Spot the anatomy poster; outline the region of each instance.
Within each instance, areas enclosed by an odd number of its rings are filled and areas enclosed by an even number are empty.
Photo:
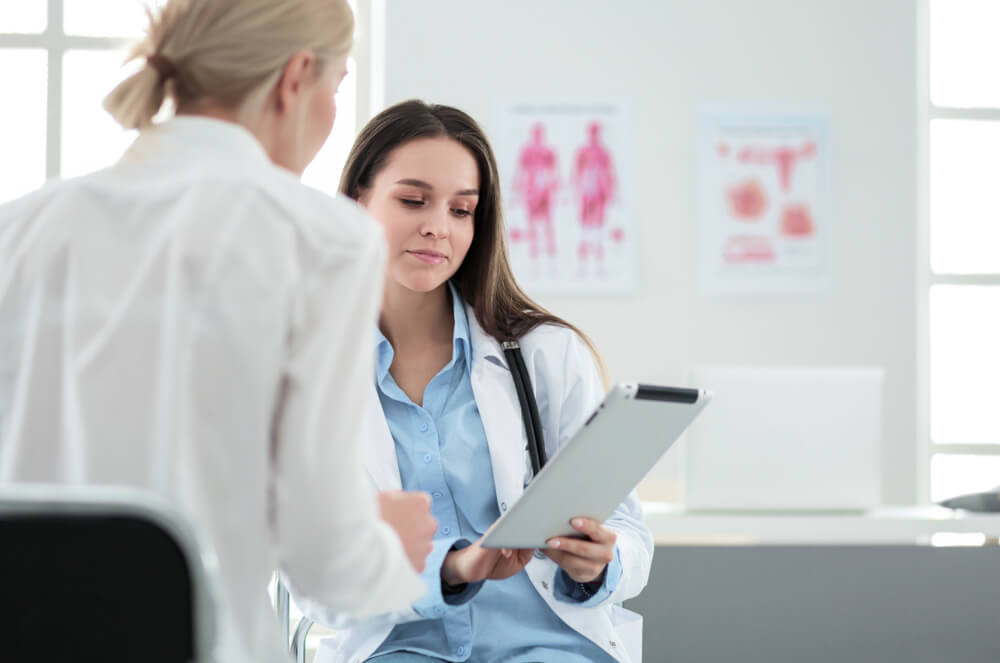
[[[635,224],[632,215],[630,165],[625,107],[618,103],[549,103],[513,102],[502,105],[496,143],[503,189],[508,246],[514,273],[528,293],[582,294],[631,292],[635,285]]]
[[[771,294],[820,292],[828,288],[830,279],[829,156],[829,119],[824,112],[776,113],[711,109],[702,112],[700,125],[699,168],[700,261],[702,286],[707,294]]]

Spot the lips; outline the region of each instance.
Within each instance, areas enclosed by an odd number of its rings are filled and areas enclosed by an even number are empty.
[[[436,251],[424,249],[426,250],[410,250],[405,252],[423,262],[430,264],[438,264],[442,263],[446,260],[446,256],[442,253]]]

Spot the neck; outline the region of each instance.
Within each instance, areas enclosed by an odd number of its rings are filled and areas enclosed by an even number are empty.
[[[186,115],[198,117],[205,117],[228,122],[239,125],[249,131],[260,143],[275,165],[285,167],[299,175],[302,173],[285,166],[279,157],[281,142],[272,117],[263,115],[252,124],[248,124],[241,109],[233,109],[208,101],[203,101],[195,105],[189,106],[178,110],[177,115]]]
[[[425,347],[432,344],[443,343],[450,345],[453,339],[454,323],[451,294],[447,284],[443,284],[434,290],[426,293],[410,290],[396,283],[390,282],[386,285],[379,325],[381,331],[397,352],[403,347]]]

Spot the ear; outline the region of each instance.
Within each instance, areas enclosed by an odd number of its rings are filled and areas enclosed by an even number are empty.
[[[293,54],[285,64],[276,86],[276,100],[278,112],[283,113],[296,106],[301,96],[303,91],[315,76],[317,65],[315,54],[311,50],[305,49]]]

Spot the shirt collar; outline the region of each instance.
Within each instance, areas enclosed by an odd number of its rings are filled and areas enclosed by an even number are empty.
[[[454,321],[453,332],[453,357],[449,364],[453,362],[464,361],[464,370],[471,372],[471,346],[469,321],[465,310],[464,303],[456,289],[449,280],[448,287],[451,294]],[[376,351],[376,380],[380,385],[388,374],[394,356],[392,345],[376,325],[375,331]]]
[[[133,146],[126,152],[126,157],[140,157],[150,151],[166,149],[197,152],[200,158],[211,158],[214,154],[228,159],[260,161],[270,163],[270,159],[261,143],[248,129],[236,123],[202,116],[180,115],[141,131]]]

